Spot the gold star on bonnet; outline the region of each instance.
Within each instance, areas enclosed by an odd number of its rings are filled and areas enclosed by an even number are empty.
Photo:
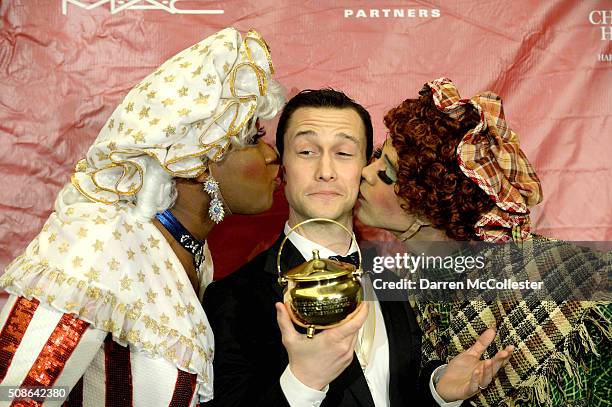
[[[268,94],[268,81],[273,73],[273,67],[267,44],[256,31],[251,30],[243,38],[236,29],[227,28],[172,57],[133,88],[113,113],[89,150],[83,166],[72,177],[72,184],[90,200],[105,203],[114,203],[125,197],[134,196],[141,188],[147,166],[142,164],[146,156],[154,157],[166,171],[177,177],[195,178],[205,170],[207,160],[219,160],[230,146],[231,138],[241,135],[240,131],[252,117],[260,98]],[[208,49],[207,53],[201,54],[200,49]],[[132,129],[129,135],[123,129]]]

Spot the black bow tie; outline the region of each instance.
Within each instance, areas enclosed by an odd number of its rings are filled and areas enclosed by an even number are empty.
[[[353,265],[356,267],[360,266],[359,265],[359,259],[358,254],[355,250],[355,252],[351,253],[346,256],[330,256],[329,259],[345,263],[348,263]]]

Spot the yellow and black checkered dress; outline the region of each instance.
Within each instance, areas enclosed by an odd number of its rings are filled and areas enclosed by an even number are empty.
[[[469,400],[470,404],[480,406],[612,406],[612,306],[610,302],[598,301],[545,301],[526,298],[515,302],[490,301],[438,302],[416,302],[417,317],[424,335],[422,351],[424,363],[431,360],[447,361],[470,347],[481,333],[489,327],[495,327],[498,335],[483,356],[489,358],[509,344],[514,344],[516,349],[508,364],[501,370],[489,386]],[[514,244],[496,245],[481,253],[488,261],[484,270],[479,271],[480,276],[486,276],[488,268],[505,268],[519,280],[526,275],[526,267],[533,278],[534,269],[539,270],[544,286],[551,290],[576,290],[585,281],[597,274],[607,276],[611,273],[611,253],[600,253],[563,242],[555,242],[545,239],[534,239],[523,246]]]

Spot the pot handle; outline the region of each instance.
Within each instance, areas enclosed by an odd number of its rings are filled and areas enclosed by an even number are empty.
[[[338,222],[334,220],[326,218],[311,218],[298,223],[293,227],[291,229],[287,235],[286,235],[281,244],[277,256],[277,270],[279,275],[278,280],[280,285],[283,286],[287,284],[286,278],[282,276],[282,272],[280,264],[280,260],[283,248],[290,234],[303,225],[314,222],[326,222],[333,223],[339,226],[347,232],[351,237],[352,242],[354,242],[357,248],[359,263],[357,268],[353,274],[355,276],[360,276],[362,273],[362,255],[354,233],[348,230],[345,226]]]

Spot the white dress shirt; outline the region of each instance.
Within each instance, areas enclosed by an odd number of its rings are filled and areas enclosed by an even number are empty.
[[[364,369],[364,373],[375,407],[386,407],[390,406],[389,393],[389,349],[386,329],[379,302],[375,299],[371,304],[372,309],[376,312],[375,335],[369,360]],[[329,386],[327,386],[321,391],[306,386],[295,377],[288,364],[280,379],[280,386],[291,407],[318,407],[324,399]],[[285,235],[290,234],[288,239],[302,255],[307,260],[312,258],[312,250],[317,249],[321,258],[327,258],[338,254],[300,235],[295,231],[289,234],[291,229],[286,222],[284,231]],[[430,380],[430,389],[435,400],[442,407],[458,407],[462,401],[446,403],[437,393],[433,381],[434,377],[438,378],[443,373],[445,366],[441,366],[432,373]],[[348,253],[357,252],[357,246],[353,240]],[[360,330],[359,335],[363,334],[363,326]]]

